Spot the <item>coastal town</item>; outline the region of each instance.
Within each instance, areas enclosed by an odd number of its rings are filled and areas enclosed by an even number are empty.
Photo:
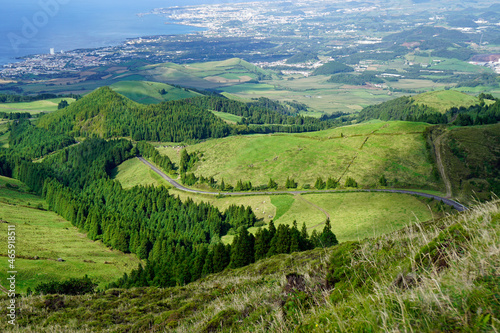
[[[421,27],[435,27],[446,26],[446,15],[439,15],[439,7],[432,16],[427,13],[417,13],[410,17],[405,13],[406,8],[398,2],[381,3],[373,2],[347,5],[339,1],[312,0],[295,3],[289,2],[264,2],[215,4],[211,5],[158,8],[138,15],[158,15],[164,17],[166,24],[177,24],[204,28],[199,32],[182,35],[149,36],[128,39],[118,45],[92,49],[84,49],[56,52],[47,50],[47,54],[32,55],[20,58],[18,62],[7,64],[0,68],[0,79],[28,79],[38,76],[65,76],[93,67],[118,65],[134,60],[142,60],[148,63],[173,62],[180,63],[199,62],[221,58],[239,57],[263,68],[282,68],[285,74],[302,74],[306,76],[331,57],[309,63],[289,65],[285,60],[292,54],[306,50],[317,53],[347,55],[358,49],[362,52],[374,52],[383,41],[383,37],[396,31]],[[448,28],[479,40],[468,44],[477,53],[494,53],[498,50],[487,37],[489,33],[497,31],[500,24],[496,19],[480,19],[462,25]],[[471,64],[490,68],[500,74],[499,57],[471,59]],[[213,55],[211,44],[229,44],[220,54]],[[194,46],[199,46],[196,53],[188,51]],[[375,19],[373,13],[379,13],[380,19]]]

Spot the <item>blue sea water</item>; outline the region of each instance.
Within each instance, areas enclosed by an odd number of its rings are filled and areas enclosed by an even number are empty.
[[[147,15],[140,17],[137,13],[149,13],[153,8],[176,6],[196,5],[216,3],[230,3],[234,1],[220,0],[123,0],[119,1],[111,0],[10,0],[3,5],[0,14],[0,65],[16,61],[17,57],[35,54],[49,53],[50,48],[54,48],[56,52],[73,50],[80,48],[94,48],[115,45],[129,38],[153,35],[163,35],[182,34],[202,30],[198,28],[172,24],[165,25],[166,18],[156,15]]]

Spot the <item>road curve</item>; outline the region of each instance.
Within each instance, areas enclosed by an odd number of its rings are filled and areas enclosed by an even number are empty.
[[[154,171],[174,187],[179,190],[186,192],[198,194],[216,195],[237,196],[260,195],[294,194],[293,195],[309,193],[328,193],[345,192],[347,191],[329,190],[299,191],[272,191],[250,192],[212,192],[193,189],[185,187],[174,180],[147,160],[140,156],[136,157],[143,163],[150,167]],[[348,192],[381,192],[398,193],[414,195],[430,198],[441,201],[446,204],[453,207],[458,211],[464,211],[468,209],[467,207],[453,200],[431,194],[415,191],[387,189],[360,189]]]

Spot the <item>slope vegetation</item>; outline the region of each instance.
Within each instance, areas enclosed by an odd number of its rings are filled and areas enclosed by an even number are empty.
[[[499,329],[500,309],[498,295],[500,291],[498,246],[500,234],[500,212],[499,201],[474,208],[467,213],[426,224],[417,223],[398,232],[374,239],[343,243],[332,248],[275,256],[240,269],[226,270],[185,286],[162,289],[152,288],[114,289],[83,296],[48,295],[22,298],[23,306],[16,329],[25,331],[36,330],[66,331],[103,330],[137,332],[152,331],[195,332],[328,332],[393,331],[417,331],[422,332],[445,331],[465,332],[478,331],[495,331]],[[4,331],[13,329],[3,320],[0,325]],[[6,307],[8,301],[4,299],[0,302]]]
[[[195,166],[195,175],[207,177],[213,176],[216,180],[235,185],[238,180],[251,181],[254,186],[264,185],[268,184],[269,178],[273,178],[281,188],[284,188],[287,177],[291,177],[302,187],[307,184],[312,187],[320,176],[325,182],[328,176],[340,181],[342,185],[348,177],[353,177],[360,186],[368,186],[377,185],[382,174],[389,180],[390,185],[399,186],[437,187],[437,182],[433,177],[433,167],[429,158],[423,133],[428,124],[401,122],[373,122],[310,133],[287,135],[282,134],[264,135],[238,136],[208,141],[187,147],[189,153],[199,151],[204,156]],[[160,153],[168,155],[170,159],[178,164],[180,159],[180,151],[172,147],[161,147]]]
[[[250,82],[255,82],[261,79],[270,77],[268,72],[239,58],[234,58],[221,61],[181,65],[168,63],[146,66],[144,71],[140,73],[150,80],[157,82],[163,82],[173,84],[178,84],[183,86],[204,89],[216,88]]]
[[[453,194],[465,200],[472,200],[476,199],[487,200],[491,198],[492,194],[497,196],[500,195],[500,124],[489,125],[455,128],[446,131],[442,134],[441,149],[444,169],[450,181]]]
[[[119,93],[136,102],[144,104],[156,104],[162,102],[174,100],[178,100],[186,98],[199,96],[200,94],[190,90],[162,83],[143,81],[121,81],[111,85],[110,88]]]
[[[0,176],[0,242],[6,245],[8,225],[15,225],[17,238],[16,243],[16,259],[15,263],[18,273],[17,291],[24,294],[28,287],[32,289],[41,282],[46,282],[81,277],[86,274],[103,287],[138,265],[140,261],[136,256],[109,249],[100,242],[94,242],[89,239],[69,222],[51,211],[47,211],[49,205],[41,198],[28,192],[27,186],[16,180]],[[0,249],[0,264],[4,267],[8,267],[7,246]],[[7,274],[6,270],[1,270],[0,275],[1,280],[6,282]]]
[[[98,89],[66,108],[45,116],[40,119],[38,126],[45,128],[55,133],[63,133],[75,136],[89,136],[96,135],[106,138],[127,136],[137,140],[170,141],[178,142],[188,140],[228,136],[230,129],[226,123],[211,113],[201,108],[182,101],[165,102],[157,105],[144,106],[118,94],[108,87]]]

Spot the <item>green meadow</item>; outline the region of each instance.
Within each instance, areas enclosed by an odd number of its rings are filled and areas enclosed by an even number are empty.
[[[416,104],[420,104],[429,106],[434,108],[443,113],[453,107],[467,107],[478,104],[480,102],[478,98],[465,93],[454,90],[443,90],[437,91],[429,92],[417,95],[413,97]]]
[[[9,225],[15,225],[16,237],[16,254],[15,269],[17,273],[17,292],[25,292],[29,286],[32,290],[38,283],[71,278],[82,277],[86,274],[102,287],[135,268],[140,262],[134,255],[126,254],[108,248],[98,241],[94,242],[88,238],[70,223],[51,211],[47,211],[48,207],[42,198],[28,193],[25,185],[16,180],[0,176],[0,244],[4,244],[0,250],[0,267],[8,267],[7,248],[7,230]],[[0,273],[0,279],[5,282],[7,269],[2,269]],[[59,257],[65,261],[58,261]]]
[[[76,100],[72,98],[57,98],[53,99],[43,100],[30,102],[12,103],[0,103],[0,112],[29,112],[35,114],[43,112],[51,112],[56,111],[61,100],[65,100],[70,104]]]
[[[152,170],[138,159],[137,158],[133,158],[126,161],[114,169],[111,173],[111,177],[119,181],[123,188],[127,189],[136,186],[161,186],[170,187],[169,183]]]
[[[372,121],[372,122],[309,133],[236,136],[203,142],[187,147],[188,152],[200,151],[203,155],[201,161],[196,164],[194,172],[197,176],[213,177],[217,180],[235,185],[238,180],[251,181],[254,186],[266,185],[271,177],[283,188],[287,177],[294,178],[300,188],[305,185],[314,186],[317,177],[339,179],[342,185],[347,177],[353,177],[360,186],[376,186],[382,173],[392,186],[437,189],[438,185],[432,177],[432,164],[429,160],[424,138],[422,134],[427,125],[422,123]],[[179,163],[180,149],[162,147],[158,149],[161,154],[168,155],[173,162]]]
[[[147,104],[154,104],[166,101],[176,100],[198,96],[201,94],[186,89],[175,87],[171,85],[157,82],[137,81],[120,81],[109,86],[115,91],[138,103]],[[159,93],[164,90],[164,94]]]

